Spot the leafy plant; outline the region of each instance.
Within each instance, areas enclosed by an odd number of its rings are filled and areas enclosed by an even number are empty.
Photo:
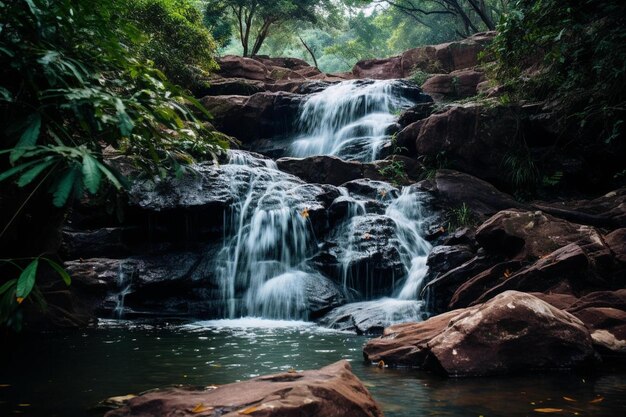
[[[458,207],[451,209],[448,214],[448,229],[452,231],[464,227],[468,227],[474,225],[476,221],[475,215],[466,203],[462,203],[462,205]]]
[[[430,77],[432,75],[420,69],[416,69],[411,75],[410,79],[414,82],[420,86],[423,85]]]
[[[15,278],[9,279],[0,285],[0,326],[4,325],[18,331],[22,328],[22,316],[19,307],[26,300],[32,297],[37,304],[43,309],[46,305],[45,301],[41,293],[35,285],[41,262],[46,263],[63,281],[68,287],[71,283],[71,278],[64,268],[54,261],[48,258],[42,257],[34,257],[36,258],[16,259],[0,259],[0,264],[13,266],[20,274]],[[25,267],[21,265],[28,261]]]
[[[524,150],[516,152],[512,152],[505,156],[502,163],[506,178],[513,186],[519,189],[529,189],[534,187],[539,181],[541,179],[539,171],[531,155],[526,147]]]
[[[399,161],[393,160],[378,170],[379,173],[386,178],[396,185],[408,182],[408,177],[406,173],[405,165],[403,161]]]

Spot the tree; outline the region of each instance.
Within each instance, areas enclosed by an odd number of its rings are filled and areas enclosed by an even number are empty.
[[[216,22],[222,19],[229,19],[234,27],[243,49],[243,56],[252,56],[258,54],[263,44],[273,28],[289,23],[295,22],[318,25],[326,21],[332,21],[338,10],[336,4],[331,0],[207,0],[205,8],[205,21]],[[214,26],[214,31],[218,26]]]

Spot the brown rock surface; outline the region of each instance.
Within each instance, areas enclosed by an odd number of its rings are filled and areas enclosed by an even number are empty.
[[[105,417],[122,417],[175,416],[234,417],[244,415],[271,417],[300,417],[304,416],[331,417],[349,416],[354,417],[382,417],[383,414],[359,379],[352,372],[348,361],[341,361],[318,370],[278,374],[259,377],[246,381],[221,386],[204,390],[196,390],[173,388],[149,392],[129,400],[125,406],[107,413]]]
[[[454,71],[448,74],[436,74],[431,77],[422,85],[422,89],[434,99],[439,100],[470,97],[476,95],[477,91],[477,85],[485,79],[484,73],[471,69],[465,69]]]
[[[370,340],[364,348],[365,359],[375,362],[381,360],[390,365],[410,366],[442,372],[450,376],[473,376],[518,373],[546,370],[579,368],[592,363],[595,358],[590,334],[581,321],[569,313],[560,310],[532,295],[513,291],[508,291],[485,303],[474,307],[452,311],[420,323],[396,325],[387,329],[381,338]]]

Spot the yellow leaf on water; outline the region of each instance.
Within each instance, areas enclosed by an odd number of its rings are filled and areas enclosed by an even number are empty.
[[[260,409],[260,406],[253,406],[240,411],[239,410],[239,414],[244,415],[249,415]]]
[[[203,403],[199,403],[192,409],[192,413],[196,414],[208,411],[211,411],[215,408],[211,407],[205,407]]]
[[[554,413],[563,412],[563,409],[555,408],[538,408],[534,409],[535,412],[544,413]]]
[[[602,402],[604,399],[604,397],[600,396],[595,399],[590,401],[590,404],[594,404]]]
[[[574,402],[578,401],[570,397],[564,396],[562,398],[567,401]]]

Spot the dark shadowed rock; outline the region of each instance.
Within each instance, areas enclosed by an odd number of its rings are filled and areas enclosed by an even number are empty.
[[[505,209],[523,207],[523,205],[515,200],[508,194],[501,192],[492,185],[478,178],[460,172],[449,170],[437,170],[433,178],[421,181],[416,186],[432,195],[437,208],[441,210],[461,207],[464,203],[469,208],[474,216],[483,219]]]
[[[442,245],[440,246],[435,246],[428,255],[427,264],[429,268],[429,273],[437,272],[440,273],[444,273],[449,271],[474,258],[475,254],[473,250],[469,246],[465,245],[449,246]]]
[[[473,96],[477,94],[477,85],[485,79],[484,73],[473,69],[464,69],[462,70],[454,71],[448,74],[436,74],[429,78],[422,86],[423,91],[428,94],[436,100],[440,100],[464,98]]]
[[[411,124],[424,119],[431,115],[434,107],[434,103],[426,102],[428,103],[419,103],[412,107],[404,111],[400,116],[398,120],[399,125],[402,129],[406,127]],[[414,135],[415,138],[418,135]]]
[[[297,176],[308,182],[330,184],[337,186],[349,181],[363,177],[363,170],[362,163],[355,161],[346,161],[334,156],[314,156],[305,158],[281,158],[276,161],[278,168],[281,170]]]
[[[106,417],[174,416],[187,417],[198,416],[215,417],[234,417],[244,415],[254,415],[270,417],[298,417],[305,416],[328,417],[342,416],[361,417],[382,417],[383,414],[365,387],[351,371],[348,361],[341,361],[318,370],[284,373],[259,377],[246,381],[198,390],[175,388],[153,391],[131,399],[121,408],[107,413]]]
[[[622,264],[626,265],[626,228],[621,228],[605,236],[604,240],[608,246],[615,256],[615,259]]]
[[[389,365],[418,367],[429,370],[442,372],[450,376],[474,376],[522,373],[537,371],[574,369],[588,366],[594,362],[595,357],[590,334],[581,321],[569,313],[562,311],[531,295],[513,291],[508,291],[483,304],[465,309],[457,310],[430,319],[422,323],[397,325],[386,329],[382,338],[370,340],[364,348],[365,359],[374,362],[382,360]]]

